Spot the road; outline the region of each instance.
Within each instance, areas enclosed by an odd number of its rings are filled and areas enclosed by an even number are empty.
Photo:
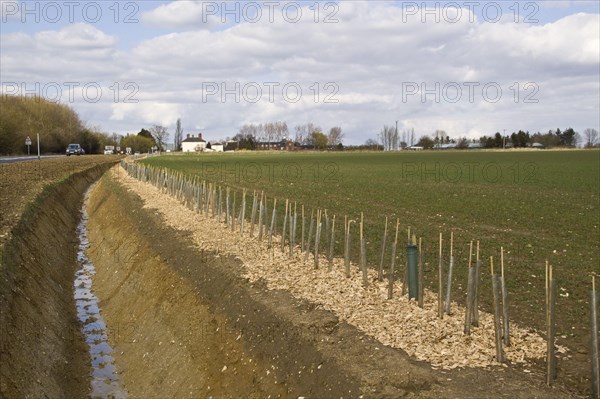
[[[3,163],[8,163],[21,162],[26,161],[37,160],[37,155],[33,156],[14,156],[0,157],[0,164]],[[65,156],[67,155],[44,155],[39,158],[45,159],[50,158],[66,157]]]

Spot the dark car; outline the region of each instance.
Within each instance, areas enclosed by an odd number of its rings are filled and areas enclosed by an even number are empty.
[[[67,156],[74,155],[79,155],[77,156],[84,154],[84,152],[80,145],[81,144],[69,144],[66,150],[66,154]]]

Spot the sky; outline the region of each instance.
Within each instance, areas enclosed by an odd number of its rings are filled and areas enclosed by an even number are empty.
[[[110,133],[127,134],[159,124],[168,128],[172,139],[178,117],[186,135],[202,132],[205,139],[215,141],[234,136],[243,124],[286,121],[292,135],[295,126],[311,122],[327,133],[331,127],[341,126],[345,144],[361,144],[376,137],[385,125],[398,127],[400,132],[413,128],[417,137],[443,129],[448,136],[474,138],[522,129],[532,133],[571,127],[581,133],[587,128],[600,129],[600,1],[337,1],[241,1],[0,1],[0,89],[3,94],[37,95],[71,106],[88,126]]]

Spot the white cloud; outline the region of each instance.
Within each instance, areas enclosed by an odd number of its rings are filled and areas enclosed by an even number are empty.
[[[211,8],[206,8],[218,3],[199,1],[193,1],[181,0],[172,2],[167,4],[163,4],[152,10],[142,14],[142,21],[152,26],[164,28],[187,28],[204,29],[209,28],[212,24],[217,22],[216,17],[210,14]]]
[[[92,25],[79,23],[66,26],[59,30],[50,30],[38,32],[32,35],[21,32],[12,33],[0,36],[0,41],[3,51],[3,56],[0,62],[3,80],[44,83],[49,81],[59,83],[76,81],[82,84],[89,82],[95,82],[105,79],[114,79],[115,74],[119,74],[121,67],[116,64],[117,60],[121,55],[116,51],[117,37],[106,34]]]
[[[106,34],[90,24],[82,23],[76,23],[65,26],[62,30],[56,31],[43,31],[36,34],[35,39],[38,46],[48,49],[75,49],[88,51],[102,49],[111,49],[117,44],[117,38]]]
[[[507,129],[541,130],[569,125],[598,128],[600,41],[598,14],[572,13],[550,23],[542,24],[469,22],[472,16],[464,10],[458,23],[422,23],[419,18],[403,20],[402,10],[387,2],[341,2],[336,16],[338,23],[314,23],[312,11],[305,7],[302,21],[290,23],[279,17],[271,24],[266,17],[256,23],[243,22],[232,26],[220,25],[220,18],[204,24],[200,2],[178,1],[156,7],[141,18],[145,23],[177,30],[138,41],[129,52],[117,52],[116,45],[122,38],[93,26],[81,24],[32,34],[16,33],[2,35],[2,80],[101,79],[105,81],[134,82],[139,88],[137,104],[107,103],[83,106],[84,118],[94,118],[95,122],[133,131],[154,123],[173,125],[179,116],[187,126],[205,130],[207,134],[219,137],[232,136],[243,123],[285,119],[291,127],[311,120],[326,130],[333,125],[342,125],[349,142],[358,143],[375,136],[382,126],[400,119],[402,128],[414,127],[418,134],[430,134],[437,129],[443,129],[450,135],[469,135],[473,137]],[[219,93],[203,101],[203,84],[232,87],[237,82],[242,86],[254,82],[263,87],[263,97],[255,104],[243,97],[237,104],[231,95],[222,103]],[[288,82],[302,86],[303,97],[294,104],[282,97],[281,89]],[[502,88],[502,97],[496,102],[486,101],[481,88],[492,83]],[[327,83],[334,83],[340,89],[333,97],[338,103],[324,103]],[[460,101],[452,102],[443,90],[457,84],[462,90]],[[526,82],[537,84],[536,103],[523,103],[524,97],[534,92],[523,89]],[[268,101],[265,82],[277,82],[275,102]],[[440,85],[439,99],[421,92],[421,87],[431,90]],[[413,95],[406,96],[406,84],[416,84],[419,90]],[[471,101],[466,81],[478,83]],[[315,86],[319,89],[319,101],[314,102]],[[134,37],[134,30],[118,34]],[[516,82],[520,96],[515,100]]]

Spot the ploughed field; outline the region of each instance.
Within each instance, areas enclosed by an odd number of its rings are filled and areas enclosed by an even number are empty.
[[[329,215],[335,214],[340,227],[345,216],[358,221],[362,211],[364,218],[368,265],[375,268],[379,265],[385,218],[389,218],[388,233],[399,218],[402,244],[406,241],[407,227],[418,237],[423,237],[426,254],[425,280],[428,288],[437,291],[438,234],[442,233],[447,244],[453,231],[455,264],[452,298],[464,304],[470,241],[479,239],[485,272],[489,270],[489,256],[499,260],[501,245],[505,252],[505,269],[512,319],[524,326],[545,331],[545,261],[552,263],[557,284],[556,325],[557,344],[569,347],[569,354],[558,362],[558,380],[585,390],[589,384],[589,292],[592,274],[600,272],[600,152],[593,151],[419,152],[385,153],[283,153],[276,152],[174,155],[151,158],[142,162],[152,166],[161,167],[238,190],[238,201],[242,189],[247,189],[247,216],[250,212],[252,191],[263,191],[269,201],[277,197],[279,208],[286,198],[304,208],[308,219],[312,209],[327,209]],[[481,283],[479,303],[486,310],[491,311],[491,281],[484,271]],[[358,261],[358,229],[355,224],[353,232],[352,259]],[[344,254],[340,228],[335,249],[336,257]],[[406,256],[401,250],[396,263],[402,271]],[[446,243],[443,257],[447,265],[448,248]],[[389,263],[389,248],[384,262]]]

